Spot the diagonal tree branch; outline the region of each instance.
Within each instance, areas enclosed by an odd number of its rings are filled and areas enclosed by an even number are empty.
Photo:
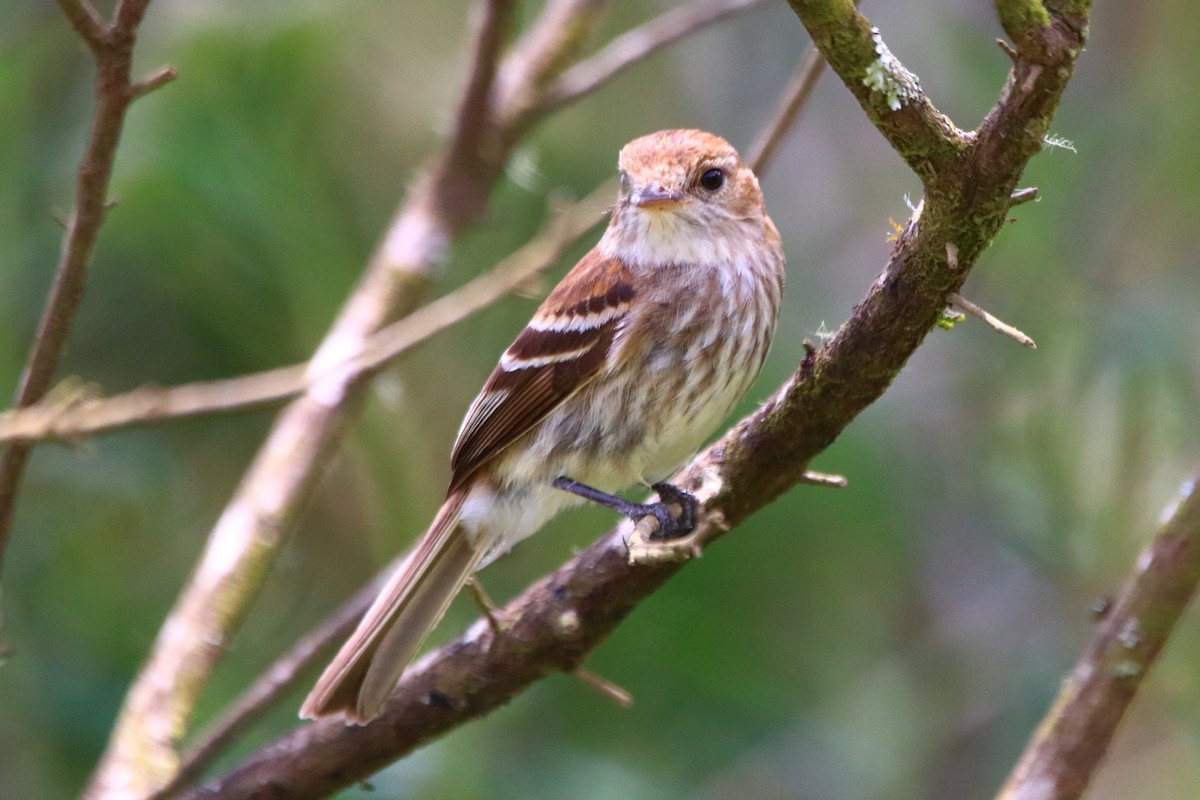
[[[29,406],[41,399],[52,385],[77,310],[81,302],[96,239],[107,210],[107,192],[115,158],[116,148],[129,106],[135,98],[175,77],[173,70],[162,70],[154,83],[139,90],[131,80],[131,63],[136,34],[150,0],[126,0],[118,6],[113,24],[106,24],[88,0],[60,0],[60,6],[71,25],[92,51],[96,64],[95,92],[96,108],[76,179],[75,203],[69,218],[53,284],[21,376],[14,403],[18,407]],[[0,458],[0,570],[10,532],[16,496],[31,449],[26,444],[9,445]]]
[[[592,56],[568,69],[544,92],[537,109],[541,114],[575,101],[595,91],[630,67],[681,39],[728,16],[761,4],[765,0],[709,0],[705,2],[680,5],[614,39]]]
[[[1100,625],[996,800],[1064,800],[1081,797],[1091,783],[1124,716],[1200,584],[1200,473],[1190,480],[1154,539],[1138,557],[1133,571]]]
[[[813,40],[871,120],[917,175],[927,184],[937,181],[942,173],[960,161],[970,139],[936,108],[921,89],[917,78],[888,50],[879,32],[855,6],[854,0],[788,0],[800,17]]]
[[[149,800],[166,800],[177,795],[192,783],[248,728],[272,708],[308,666],[329,653],[335,645],[349,635],[390,574],[402,562],[403,554],[355,594],[353,598],[298,640],[237,698],[227,711],[200,733],[182,756],[178,770],[167,783],[152,794]]]
[[[791,124],[798,119],[826,65],[825,59],[814,46],[805,55],[797,69],[775,113],[774,121],[754,143],[747,158],[747,163],[760,179]]]
[[[856,55],[881,39],[849,3],[793,3],[806,26],[823,32],[816,44],[889,140],[925,143],[925,152],[936,154],[938,169],[924,171],[928,195],[898,239],[889,262],[845,324],[824,347],[806,357],[793,377],[761,408],[698,457],[676,481],[703,502],[698,548],[802,480],[810,461],[832,443],[850,421],[885,390],[939,318],[950,292],[957,291],[1004,219],[1018,178],[1042,143],[1031,136],[1004,136],[1003,131],[1036,129],[1046,124],[1069,80],[1082,45],[1088,7],[1085,3],[1052,15],[1036,45],[1049,62],[1035,64],[1019,54],[1000,99],[978,132],[965,136],[949,125],[929,125],[942,118],[922,94],[906,97],[916,112],[872,111],[876,100],[859,89],[866,67]],[[481,620],[460,638],[423,658],[407,672],[382,717],[364,726],[346,726],[338,719],[324,719],[296,729],[189,797],[253,798],[267,785],[275,798],[318,798],[362,778],[432,738],[507,701],[535,681],[553,672],[573,670],[633,608],[683,566],[679,561],[631,565],[623,525],[533,586],[499,613],[507,633],[499,637]],[[975,140],[989,144],[987,161],[966,146]]]

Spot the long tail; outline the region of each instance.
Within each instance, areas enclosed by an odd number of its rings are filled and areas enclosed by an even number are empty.
[[[381,591],[354,632],[321,676],[301,707],[300,717],[311,718],[342,713],[352,722],[362,724],[377,716],[405,668],[480,560],[484,549],[473,546],[459,523],[465,492],[457,490],[448,497],[429,528],[409,557]]]

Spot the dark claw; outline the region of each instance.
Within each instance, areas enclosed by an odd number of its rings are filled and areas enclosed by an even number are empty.
[[[667,521],[656,511],[655,516],[659,523],[658,531],[650,538],[655,540],[664,541],[686,536],[695,528],[697,511],[699,504],[695,496],[667,482],[659,482],[651,486],[659,494],[660,502],[652,505],[665,513]],[[666,505],[678,502],[681,509],[678,518],[671,515]]]

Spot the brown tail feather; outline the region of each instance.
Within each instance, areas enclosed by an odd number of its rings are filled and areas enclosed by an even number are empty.
[[[363,723],[377,716],[402,673],[428,634],[441,618],[449,604],[478,563],[484,549],[473,546],[458,523],[465,492],[455,492],[448,497],[429,528],[410,556],[382,590],[352,635],[320,677],[301,708],[300,717],[311,718],[342,713],[352,722]]]

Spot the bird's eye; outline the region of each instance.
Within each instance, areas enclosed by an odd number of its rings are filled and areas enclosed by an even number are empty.
[[[725,181],[725,176],[724,171],[718,168],[713,168],[704,172],[699,179],[699,185],[707,191],[714,192],[720,189],[723,185]]]

